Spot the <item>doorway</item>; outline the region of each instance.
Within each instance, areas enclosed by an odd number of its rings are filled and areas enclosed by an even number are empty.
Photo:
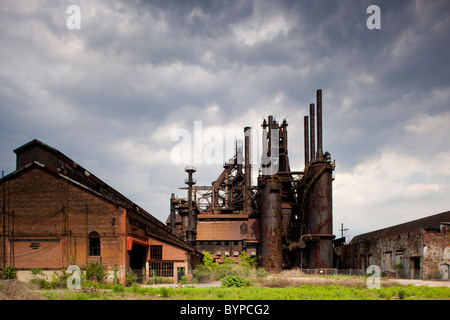
[[[145,264],[147,256],[148,247],[142,246],[139,245],[135,243],[132,248],[130,252],[130,268],[133,273],[136,274],[137,278],[137,282],[142,283],[144,282],[145,278]]]
[[[179,283],[182,277],[185,276],[185,268],[183,267],[178,267],[177,270],[177,283]]]
[[[420,279],[420,257],[411,257],[410,260],[411,279]]]

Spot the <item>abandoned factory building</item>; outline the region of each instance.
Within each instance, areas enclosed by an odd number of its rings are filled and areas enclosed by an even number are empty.
[[[78,164],[57,150],[35,139],[16,149],[17,166],[15,171],[2,178],[1,183],[0,256],[1,266],[13,266],[20,270],[35,268],[53,270],[64,269],[71,265],[82,267],[93,261],[101,263],[123,283],[129,269],[142,276],[141,281],[154,276],[170,278],[176,283],[182,276],[192,277],[192,267],[201,262],[202,252],[207,251],[220,263],[226,258],[238,261],[242,253],[258,258],[259,265],[269,271],[279,271],[292,268],[311,269],[353,269],[364,270],[371,265],[378,265],[383,272],[400,270],[406,278],[448,278],[450,259],[450,211],[356,236],[346,245],[345,238],[335,239],[333,232],[333,187],[335,162],[323,147],[322,122],[322,90],[318,89],[315,96],[316,102],[309,105],[309,113],[297,122],[303,123],[304,167],[302,171],[292,170],[288,152],[288,124],[286,119],[279,121],[270,115],[262,123],[262,150],[256,185],[252,184],[252,127],[244,127],[244,140],[235,141],[235,155],[223,164],[223,170],[216,175],[210,185],[197,185],[194,175],[196,168],[192,166],[185,167],[187,197],[170,196],[170,213],[164,224]],[[290,146],[300,148],[297,138]]]
[[[2,217],[0,221],[1,240],[0,251],[1,266],[13,266],[19,270],[37,268],[52,270],[66,269],[70,264],[83,267],[90,262],[98,262],[104,265],[110,274],[115,273],[119,282],[124,284],[126,274],[130,269],[140,276],[142,281],[151,276],[172,278],[174,282],[183,275],[190,277],[192,265],[200,262],[201,254],[193,247],[173,234],[167,226],[59,151],[37,140],[34,140],[14,150],[17,157],[17,169],[1,180],[1,199]]]
[[[450,251],[450,211],[441,213],[386,228],[355,236],[350,243],[337,249],[341,251],[340,258],[340,265],[345,269],[365,269],[371,265],[378,265],[383,273],[400,272],[400,277],[422,279],[449,279]]]
[[[318,89],[315,94],[316,102],[306,106],[310,113],[298,121],[303,127],[304,142],[300,143],[298,137],[289,145],[294,148],[304,148],[304,171],[292,171],[288,151],[288,124],[285,118],[280,122],[271,115],[262,121],[262,139],[261,165],[258,169],[257,185],[252,184],[252,166],[251,159],[252,127],[244,127],[244,141],[236,140],[234,157],[224,163],[222,172],[218,173],[211,185],[197,185],[193,175],[197,169],[189,166],[184,169],[188,175],[185,181],[188,198],[177,198],[173,193],[170,200],[171,210],[166,222],[179,237],[199,249],[209,251],[218,262],[227,259],[239,260],[239,255],[245,251],[247,255],[257,257],[261,266],[267,270],[278,271],[288,268],[333,268],[333,241],[335,237],[332,232],[332,184],[335,165],[329,152],[324,151],[322,135],[322,90]]]

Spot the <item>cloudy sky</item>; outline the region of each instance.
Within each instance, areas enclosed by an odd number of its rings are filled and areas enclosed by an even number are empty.
[[[200,155],[195,163],[180,163],[175,159],[180,142],[176,135],[181,132],[194,134],[194,121],[201,125],[204,134],[200,152],[204,152],[211,132],[224,139],[232,132],[243,135],[243,127],[250,126],[258,133],[263,118],[273,114],[280,121],[287,117],[289,134],[289,154],[292,170],[303,170],[303,119],[319,88],[323,90],[324,149],[336,160],[335,180],[333,185],[334,233],[339,235],[342,222],[350,236],[450,210],[450,1],[353,1],[136,1],[4,1],[0,4],[0,167],[7,174],[15,170],[14,149],[36,138],[58,149],[164,222],[169,213],[169,197],[172,192],[184,197],[185,164],[194,164],[197,168],[195,175],[198,185],[209,185],[222,171],[222,163],[211,163]],[[380,7],[381,29],[368,29],[366,8],[374,4]],[[80,29],[67,28],[75,22],[66,10],[71,4],[80,7]],[[223,161],[232,156],[232,150],[224,147]]]

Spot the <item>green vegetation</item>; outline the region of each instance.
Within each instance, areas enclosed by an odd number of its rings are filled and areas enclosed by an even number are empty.
[[[0,270],[0,279],[14,279],[16,276],[17,271],[16,270],[14,267],[10,266],[6,266]]]
[[[85,266],[85,275],[87,280],[95,280],[102,283],[107,279],[107,273],[104,266],[101,263],[97,262],[91,262]]]
[[[72,273],[67,273],[65,269],[58,271],[52,273],[50,281],[40,268],[36,268],[31,270],[32,278],[28,281],[32,284],[42,289],[61,289],[67,287],[67,281],[71,274]],[[85,266],[85,268],[81,273],[81,286],[86,287],[103,288],[107,287],[106,282],[107,278],[107,274],[105,269],[103,265],[99,263],[95,262],[91,262]]]
[[[133,272],[130,269],[130,271],[126,273],[126,278],[125,280],[126,286],[132,286],[132,285],[137,283],[137,275]]]
[[[226,258],[222,264],[215,263],[213,257],[208,252],[204,251],[202,265],[196,266],[193,272],[193,278],[192,283],[204,283],[216,281],[220,281],[225,278],[233,276],[245,278],[248,281],[259,278],[263,278],[267,276],[267,272],[262,268],[257,268],[258,262],[256,258],[248,257],[244,250],[241,254],[239,263],[234,262],[232,259]]]
[[[88,300],[145,299],[143,300],[162,299],[187,300],[385,300],[398,300],[402,299],[409,300],[450,299],[450,288],[444,287],[435,287],[415,286],[401,287],[396,286],[387,288],[375,289],[348,287],[337,285],[303,285],[295,287],[272,288],[256,286],[198,288],[190,286],[175,288],[165,287],[161,288],[133,286],[128,288],[120,285],[110,285],[110,289],[87,292],[82,290],[76,291],[43,291],[43,295],[50,299]]]
[[[388,300],[393,299],[417,300],[436,299],[450,299],[450,288],[446,287],[439,287],[417,286],[409,285],[405,287],[391,287],[376,289],[373,290],[376,292],[379,298]]]
[[[222,279],[222,286],[225,287],[240,287],[244,286],[247,282],[244,277],[238,276],[229,276],[227,277]]]
[[[131,272],[127,276],[127,286],[106,283],[106,274],[101,266],[97,264],[88,265],[82,272],[81,290],[67,290],[67,280],[70,275],[63,270],[53,273],[50,280],[44,274],[41,269],[31,269],[33,277],[30,281],[42,290],[38,291],[47,299],[56,300],[120,300],[124,299],[139,300],[165,299],[182,300],[428,300],[445,299],[450,301],[450,288],[446,287],[408,286],[402,286],[395,283],[383,282],[381,289],[370,289],[366,287],[366,277],[348,276],[320,276],[311,277],[303,275],[297,271],[284,273],[269,277],[265,270],[256,268],[256,259],[241,256],[241,263],[235,263],[232,259],[227,259],[221,264],[214,263],[212,257],[205,252],[203,264],[195,268],[194,277],[190,284],[186,276],[182,280],[183,286],[155,287],[137,284],[135,276]],[[221,286],[207,287],[200,288],[192,286],[192,283],[206,282],[221,281]],[[2,269],[2,275],[15,276],[14,269]],[[162,283],[164,278],[154,277],[146,284]],[[8,292],[5,284],[0,284],[0,297]]]

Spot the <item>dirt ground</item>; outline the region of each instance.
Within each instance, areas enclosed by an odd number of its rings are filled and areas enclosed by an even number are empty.
[[[331,277],[305,275],[301,271],[290,270],[277,273],[270,274],[265,278],[258,280],[258,285],[266,287],[276,287],[297,286],[305,284],[314,285],[333,285],[331,284],[353,287],[363,287],[367,286],[367,280],[363,278],[351,277],[339,277],[335,278]],[[388,279],[386,280],[381,280],[381,286],[385,287],[394,286],[406,286],[410,285],[421,286],[438,287],[442,286],[446,287],[450,287],[450,280],[429,280],[407,279]],[[221,281],[215,281],[208,283],[188,284],[189,286],[202,287],[221,287]],[[176,287],[181,285],[171,284],[157,284],[148,286],[159,288],[157,287]]]
[[[274,281],[274,287],[278,282],[281,286],[284,282],[288,285],[300,285],[304,284],[317,285],[331,285],[331,284],[354,287],[358,286],[365,287],[367,284],[367,279],[352,277],[335,277],[313,276],[309,275],[307,276],[300,271],[293,270],[289,270],[274,274],[270,274],[265,281],[269,283]],[[421,286],[438,287],[442,286],[446,287],[450,287],[450,280],[430,280],[408,279],[387,279],[385,280],[381,280],[381,286],[387,287],[390,286],[406,286],[410,285]]]
[[[0,300],[45,300],[45,298],[34,288],[29,284],[25,282],[20,281],[16,279],[9,280],[0,280]]]

